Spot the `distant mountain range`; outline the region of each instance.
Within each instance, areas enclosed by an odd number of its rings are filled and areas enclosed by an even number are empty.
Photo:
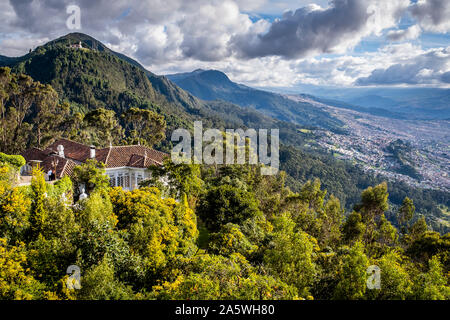
[[[353,110],[374,115],[400,119],[450,119],[450,89],[428,88],[342,88],[336,89],[319,87],[309,91],[313,94],[300,94],[300,98],[306,96],[311,100],[341,108]],[[206,70],[198,69],[192,72],[167,75],[167,77],[183,89],[204,100],[225,100],[246,107],[252,107],[264,113],[282,120],[298,122],[306,114],[309,118],[310,123],[317,124],[313,121],[318,115],[318,111],[314,109],[314,116],[303,109],[309,105],[300,102],[292,103],[285,95],[266,90],[256,89],[230,81],[226,74],[216,70]],[[296,114],[300,110],[303,114]]]
[[[339,127],[343,125],[336,119],[330,119],[330,115],[324,110],[305,102],[303,98],[340,108],[353,110],[373,115],[399,119],[446,119],[450,117],[450,90],[439,90],[425,91],[421,94],[411,95],[393,94],[394,90],[387,93],[386,89],[379,92],[364,89],[352,90],[343,89],[343,92],[330,90],[317,90],[316,95],[306,94],[291,94],[287,95],[254,88],[233,82],[222,72],[215,70],[208,70],[198,69],[192,72],[165,75],[166,77],[182,88],[195,96],[205,100],[224,100],[245,107],[253,108],[263,113],[281,120],[331,129],[335,132],[339,132]]]
[[[343,97],[344,101],[361,106],[372,108],[382,108],[406,115],[408,118],[421,119],[450,119],[450,89],[428,88],[395,88],[387,89],[380,88],[365,90],[359,93],[353,94],[348,97]]]
[[[363,112],[390,117],[412,119],[435,119],[446,120],[450,119],[450,89],[440,88],[407,88],[385,87],[367,88],[363,87],[347,88],[320,87],[318,86],[307,86],[298,91],[309,93],[326,101],[337,101],[353,108],[359,109]],[[293,95],[292,90],[288,92]]]

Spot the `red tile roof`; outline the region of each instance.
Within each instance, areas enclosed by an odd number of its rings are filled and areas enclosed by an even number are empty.
[[[21,154],[27,161],[34,160],[42,161],[46,158],[48,154],[42,150],[37,148],[33,148],[35,147],[28,149]]]
[[[150,148],[144,146],[136,145],[130,146],[119,146],[107,148],[109,152],[104,162],[107,168],[122,167],[126,166],[143,168],[147,167],[151,165],[161,165],[164,160],[168,155],[168,154],[154,150]]]
[[[65,157],[77,161],[82,162],[86,161],[89,157],[90,153],[90,147],[77,142],[72,141],[67,139],[59,139],[53,143],[45,150],[48,154],[53,153],[59,154],[57,149],[58,145],[62,145],[64,148],[64,153]]]
[[[78,165],[76,163],[70,160],[68,160],[63,170],[58,177],[60,178],[66,175],[68,176],[72,176],[73,173],[73,169]]]
[[[33,148],[27,150],[22,154],[27,161],[36,160],[42,161],[41,167],[47,172],[51,169],[54,170],[54,164],[57,163],[56,168],[56,175],[59,178],[65,175],[71,175],[75,166],[86,161],[90,158],[90,147],[67,139],[59,139],[44,150]],[[154,150],[145,146],[135,145],[129,146],[113,146],[106,148],[96,149],[96,160],[105,164],[106,168],[127,167],[142,168],[146,168],[152,165],[161,165],[168,154]],[[57,148],[61,144],[64,148],[64,158],[58,156]]]
[[[54,171],[56,176],[56,178],[61,178],[66,175],[71,176],[73,172],[73,169],[77,164],[73,161],[69,159],[60,157],[55,155],[49,155],[40,165],[41,169],[46,173],[50,170]]]

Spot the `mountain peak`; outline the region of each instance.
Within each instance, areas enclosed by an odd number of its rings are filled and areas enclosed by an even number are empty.
[[[75,44],[81,42],[83,46],[90,49],[94,49],[100,51],[111,51],[105,45],[96,39],[84,33],[74,32],[75,33],[70,33],[54,40],[47,43],[45,46],[49,45],[62,44],[66,45],[71,44]]]
[[[96,39],[86,34],[79,32],[72,32],[74,33],[69,33],[64,36],[63,36],[58,39],[65,39],[76,38],[84,40],[90,39],[88,40],[96,40]],[[57,38],[56,40],[58,40]]]
[[[204,70],[204,71],[200,73],[201,77],[206,80],[210,81],[219,82],[227,82],[231,83],[231,81],[226,74],[218,70]]]
[[[192,79],[196,79],[196,81],[201,81],[201,82],[205,81],[212,85],[221,86],[235,86],[236,84],[231,81],[226,74],[221,71],[212,69],[204,70],[206,69],[197,69],[191,72],[180,73],[168,75],[166,77],[175,82],[185,80]]]

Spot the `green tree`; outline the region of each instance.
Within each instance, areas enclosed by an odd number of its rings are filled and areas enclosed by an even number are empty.
[[[426,266],[428,262],[433,256],[437,256],[441,257],[446,272],[450,272],[450,233],[443,236],[436,232],[429,231],[425,231],[416,237],[414,237],[407,248],[406,252],[414,261]]]
[[[393,247],[397,241],[398,237],[397,229],[387,220],[383,214],[380,218],[377,228],[374,235],[376,242],[375,246],[381,250],[385,250],[389,247]]]
[[[254,252],[258,247],[250,242],[241,231],[241,228],[235,224],[229,223],[224,225],[218,233],[211,234],[210,238],[209,247],[209,251],[216,254],[220,254],[225,256],[229,256],[233,253],[239,253],[243,255],[243,256],[247,256]]]
[[[91,267],[81,279],[81,289],[77,293],[77,297],[82,300],[126,300],[133,299],[134,295],[132,289],[119,281],[115,275],[114,268],[107,258],[104,258],[99,264]]]
[[[246,220],[261,214],[253,193],[245,191],[229,185],[224,185],[210,188],[206,194],[201,199],[197,209],[197,213],[200,218],[205,224],[208,229],[213,232],[217,232],[221,226],[228,223],[241,224]]]
[[[8,246],[6,239],[0,237],[0,299],[4,300],[6,299],[23,300],[40,299],[44,298],[44,293],[45,287],[40,283],[30,274],[30,270],[26,266],[27,258],[25,244],[21,242],[14,246]]]
[[[0,135],[1,139],[0,144],[0,150],[7,153],[19,153],[21,150],[21,146],[26,146],[28,144],[32,126],[24,120],[29,113],[36,97],[38,84],[33,81],[30,76],[22,75],[16,75],[11,73],[9,68],[0,68],[0,99],[1,103],[0,108]]]
[[[401,228],[402,233],[406,233],[407,231],[409,221],[412,219],[415,213],[415,207],[412,200],[407,197],[405,197],[401,206],[398,211],[398,221]]]
[[[374,222],[375,218],[381,216],[388,208],[388,198],[387,185],[385,182],[374,187],[370,187],[363,191],[361,198],[361,202],[355,206],[354,210],[361,213],[364,223],[370,223]]]
[[[220,299],[256,299],[260,300],[283,299],[292,299],[297,297],[297,292],[296,288],[285,283],[272,276],[258,274],[245,258],[238,254],[233,254],[229,257],[217,256],[205,254],[193,256],[186,266],[186,271],[171,282],[164,282],[153,287],[155,296],[160,299],[184,299],[197,300],[211,299],[215,300]]]
[[[321,190],[321,184],[319,179],[315,179],[313,182],[309,181],[303,186],[299,194],[300,199],[304,202],[307,203],[309,207],[312,211],[317,212],[322,211],[324,203],[324,199],[326,195],[326,190]]]
[[[366,226],[365,232],[362,239],[368,247],[369,252],[373,253],[384,246],[396,241],[397,237],[396,229],[385,218],[384,214],[388,209],[388,198],[387,185],[385,182],[374,187],[370,187],[363,191],[361,198],[361,202],[354,207],[354,210],[361,214],[362,221]]]
[[[188,257],[194,254],[197,249],[195,244],[198,234],[195,213],[188,207],[186,199],[180,203],[171,198],[161,199],[161,193],[158,189],[146,187],[127,192],[119,188],[115,188],[110,192],[115,214],[119,217],[117,227],[121,230],[128,230],[128,243],[133,251],[143,257],[153,281],[180,255]]]
[[[81,203],[77,213],[78,219],[81,225],[87,227],[94,222],[102,224],[103,223],[107,224],[113,228],[117,223],[117,218],[113,211],[113,207],[108,194],[97,191],[93,191],[88,198]]]
[[[410,275],[412,266],[407,265],[408,262],[406,257],[402,256],[398,251],[391,251],[384,255],[373,263],[379,267],[381,271],[380,285],[380,289],[367,290],[367,296],[372,299],[385,300],[401,300],[410,299],[412,294],[412,287],[413,283]]]
[[[165,133],[166,123],[163,116],[159,115],[153,111],[131,107],[122,115],[125,122],[128,134],[128,142],[132,144],[141,144],[151,147],[165,138]]]
[[[85,192],[89,194],[95,190],[106,194],[109,190],[109,179],[105,172],[105,166],[102,162],[98,162],[93,159],[88,159],[85,163],[75,167],[73,170],[73,174],[72,178],[74,183],[74,193],[78,196],[81,192],[80,188],[85,188]]]
[[[22,238],[30,227],[29,218],[30,212],[31,200],[22,189],[17,187],[12,188],[8,180],[0,180],[0,237],[6,238],[12,242],[14,242]],[[9,172],[9,167],[0,167],[0,173],[2,171]]]
[[[425,234],[428,229],[428,227],[425,219],[423,216],[417,220],[410,228],[409,230],[409,234],[411,238],[412,241],[419,238],[420,237],[424,234]]]
[[[320,231],[318,235],[318,239],[321,247],[327,247],[325,246],[336,247],[339,243],[342,236],[341,229],[344,218],[343,211],[340,206],[339,200],[333,196],[327,201],[323,210],[319,213],[318,217],[320,224]]]
[[[446,277],[444,276],[443,269],[438,257],[435,256],[429,260],[428,265],[428,271],[424,273],[419,274],[418,278],[414,281],[414,292],[416,299],[427,300],[446,300],[450,299],[450,286],[448,286]]]
[[[272,275],[278,275],[280,279],[288,284],[294,285],[298,290],[300,296],[305,298],[310,295],[310,289],[314,280],[314,276],[317,271],[314,261],[315,251],[318,251],[317,240],[301,230],[296,230],[294,221],[286,214],[275,219],[274,223],[273,237],[268,249],[264,255],[264,263]]]
[[[35,238],[42,232],[44,227],[46,223],[48,213],[46,204],[47,192],[47,185],[45,181],[43,172],[38,168],[33,168],[33,175],[31,183],[32,199],[30,218],[32,234],[32,237]]]
[[[57,92],[49,85],[42,85],[40,84],[37,89],[36,99],[34,105],[34,113],[35,115],[31,122],[34,126],[33,130],[36,134],[37,140],[36,144],[40,148],[45,144],[49,142],[56,137],[63,134],[62,125],[69,113],[70,107],[68,103],[60,104],[58,102],[59,98]]]
[[[21,74],[12,74],[9,68],[0,68],[0,150],[9,153],[18,153],[22,151],[24,147],[34,144],[40,147],[62,133],[62,125],[69,111],[69,104],[59,104],[59,97],[55,90],[49,85],[44,85],[35,81],[29,76]]]
[[[191,207],[195,208],[197,202],[200,196],[203,192],[204,183],[201,177],[200,165],[196,164],[175,164],[169,159],[164,161],[163,166],[152,166],[148,169],[151,171],[151,177],[142,184],[144,186],[153,186],[159,188],[167,196],[175,198],[181,198],[184,194],[188,197],[188,201]]]
[[[363,223],[361,214],[357,212],[353,211],[347,218],[344,224],[343,229],[344,238],[345,242],[349,244],[349,243],[362,240],[362,238],[366,230],[366,225]]]
[[[36,239],[28,243],[28,248],[27,259],[28,265],[34,274],[36,279],[53,290],[57,290],[56,286],[60,279],[66,274],[66,270],[68,266],[74,263],[76,256],[76,249],[73,243],[73,238],[58,238],[55,236],[50,236],[46,239],[41,232]]]
[[[24,166],[26,163],[25,159],[20,155],[11,155],[5,154],[0,152],[0,165],[2,166],[6,166],[16,171],[16,172],[20,170],[22,166]]]
[[[124,135],[124,130],[120,125],[113,110],[108,110],[103,108],[99,108],[89,112],[85,115],[83,119],[84,123],[84,130],[89,130],[89,135],[91,143],[100,146],[106,146],[113,143],[120,143]]]
[[[343,255],[338,276],[338,282],[335,289],[334,295],[334,299],[347,300],[351,300],[360,299],[364,297],[366,291],[367,271],[369,264],[369,260],[364,252],[364,247],[362,243],[358,241]]]

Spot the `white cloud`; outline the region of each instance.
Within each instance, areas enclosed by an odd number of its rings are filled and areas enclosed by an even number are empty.
[[[309,5],[313,3],[322,7],[328,6],[330,0],[236,0],[242,11],[247,12],[259,14],[276,15],[280,15],[289,10],[295,10],[295,9]]]
[[[450,31],[450,0],[418,0],[417,3],[413,4],[410,10],[412,14],[418,21],[420,25],[424,30],[433,32],[444,33]]]
[[[409,57],[406,59],[391,60],[390,65],[385,65],[375,69],[366,77],[357,78],[356,84],[361,85],[444,85],[443,76],[446,72],[450,71],[450,47],[446,48],[435,48],[424,51],[419,49],[414,57]]]
[[[184,56],[198,58],[199,60],[210,61],[220,60],[231,55],[230,49],[228,46],[228,42],[233,34],[245,32],[251,27],[252,23],[248,16],[240,13],[237,4],[231,1],[214,1],[213,3],[203,6],[188,16],[183,17],[178,23],[179,27],[183,30],[183,40],[181,46]]]
[[[27,53],[30,49],[33,50],[38,46],[46,43],[52,39],[46,38],[40,38],[40,39],[23,36],[24,37],[19,37],[4,39],[0,43],[0,54],[11,57],[20,56],[26,52]]]
[[[232,43],[235,49],[242,57],[251,58],[269,56],[281,56],[289,59],[328,53],[343,53],[357,45],[364,37],[371,35],[380,35],[383,30],[396,26],[401,16],[409,5],[409,0],[392,0],[388,1],[380,0],[332,0],[329,8],[322,8],[316,5],[311,5],[292,11],[285,12],[282,18],[273,22],[268,32],[263,34],[257,33],[238,34],[233,39]]]
[[[414,25],[406,29],[400,30],[392,30],[388,32],[387,36],[389,40],[395,41],[412,40],[417,39],[420,35],[422,31],[419,25]]]
[[[235,0],[240,10],[246,12],[252,12],[256,10],[258,10],[258,11],[263,7],[267,5],[269,1],[267,0]]]

